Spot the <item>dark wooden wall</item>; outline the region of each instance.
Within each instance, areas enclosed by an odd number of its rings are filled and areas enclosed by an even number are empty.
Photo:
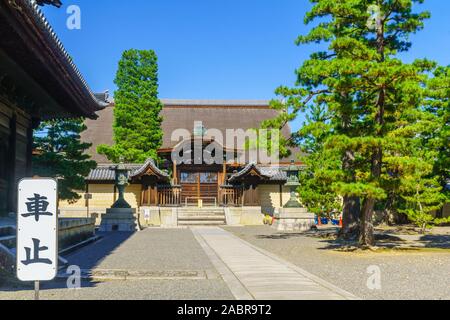
[[[16,211],[17,203],[17,185],[20,180],[25,177],[30,177],[32,173],[31,171],[32,133],[32,124],[29,116],[23,112],[11,106],[7,105],[4,101],[0,100],[0,214],[3,215],[7,213]]]

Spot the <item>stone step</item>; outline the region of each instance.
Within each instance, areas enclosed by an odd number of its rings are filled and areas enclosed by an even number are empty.
[[[178,211],[191,212],[219,212],[223,213],[225,211],[222,209],[218,209],[200,208],[179,208]]]
[[[178,208],[178,225],[183,226],[219,226],[226,225],[226,221],[225,212],[223,208],[218,208],[214,207],[212,208],[204,207],[206,208],[188,207],[184,208]]]
[[[205,209],[201,209],[195,208],[197,209],[178,209],[178,211],[195,212],[222,212],[223,214],[224,210]]]
[[[185,212],[181,211],[183,212],[178,212],[178,216],[224,216],[226,215],[222,212],[218,213],[220,212],[215,213],[213,212]]]
[[[195,221],[179,221],[178,224],[180,226],[221,226],[226,225],[226,222],[224,221],[199,221],[193,220]]]
[[[213,220],[219,220],[223,221],[226,220],[225,216],[188,216],[182,215],[184,216],[178,216],[178,220],[195,220],[199,221],[204,220],[208,221]]]

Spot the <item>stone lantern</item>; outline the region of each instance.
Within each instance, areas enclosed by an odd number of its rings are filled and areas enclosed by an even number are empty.
[[[299,178],[300,167],[296,166],[294,160],[292,160],[291,165],[287,168],[285,170],[287,173],[287,183],[284,185],[290,189],[290,199],[283,208],[300,208],[302,207],[300,202],[297,196],[297,190],[300,185]]]
[[[307,208],[303,207],[297,196],[297,190],[300,185],[299,178],[300,167],[296,166],[294,161],[292,161],[290,166],[282,170],[287,172],[287,183],[284,185],[290,189],[290,200],[281,208],[276,209],[274,216],[274,221],[273,228],[281,232],[290,232],[294,231],[299,232],[304,232],[310,230],[314,224],[314,214],[310,213]]]
[[[132,209],[125,199],[125,190],[129,183],[129,171],[124,164],[122,160],[121,163],[116,166],[109,168],[115,172],[115,185],[119,193],[117,201],[106,212],[102,217],[100,228],[100,231],[105,232],[111,232],[115,231],[124,232],[132,232],[140,229],[135,215],[136,213],[136,209]]]
[[[119,194],[118,196],[118,200],[113,204],[112,208],[121,209],[127,208],[131,208],[131,206],[126,201],[124,196],[126,187],[130,184],[128,183],[129,175],[129,169],[126,168],[123,162],[122,162],[118,165],[110,168],[111,171],[112,169],[115,173],[115,185],[117,189]]]

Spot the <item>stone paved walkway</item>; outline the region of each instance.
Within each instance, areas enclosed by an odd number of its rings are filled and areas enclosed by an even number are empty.
[[[221,228],[211,227],[193,227],[192,230],[197,239],[237,299],[276,300],[335,300],[358,299],[351,294],[275,256],[242,240]]]

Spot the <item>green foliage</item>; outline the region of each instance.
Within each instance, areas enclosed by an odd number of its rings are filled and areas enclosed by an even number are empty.
[[[162,119],[160,115],[162,104],[158,98],[158,73],[157,56],[153,50],[136,50],[132,49],[124,52],[120,61],[115,81],[118,88],[114,95],[115,100],[114,119],[114,136],[115,146],[102,145],[98,147],[98,152],[107,156],[108,159],[114,162],[118,162],[122,159],[128,162],[144,162],[149,158],[157,159],[157,150],[161,147],[163,135],[161,127]]]
[[[439,177],[440,184],[443,188],[447,201],[450,201],[450,190],[445,188],[450,181],[450,66],[437,68],[434,73],[434,77],[429,80],[428,85],[426,104],[427,111],[434,116],[438,125],[434,126],[428,128],[426,139],[424,139],[424,143],[431,149],[437,150],[437,155],[434,162],[433,173]]]
[[[34,140],[34,148],[37,151],[33,158],[33,174],[37,176],[57,178],[59,182],[59,199],[73,202],[81,198],[76,191],[85,190],[85,178],[97,165],[95,161],[90,160],[90,156],[84,152],[92,145],[80,142],[80,133],[87,129],[82,120],[77,120],[56,120],[43,122],[40,127],[36,130]]]
[[[300,158],[305,165],[305,169],[300,173],[300,180],[301,186],[299,190],[300,197],[304,205],[308,207],[310,211],[319,215],[327,214],[337,210],[341,209],[341,201],[333,189],[334,174],[336,169],[342,166],[341,160],[335,154],[324,148],[324,142],[329,136],[331,131],[326,110],[319,105],[311,105],[311,114],[307,115],[307,122],[303,128],[294,135],[296,143],[302,143],[302,151],[307,155]]]
[[[423,29],[425,20],[431,16],[428,12],[415,13],[413,8],[424,0],[311,0],[313,6],[304,19],[306,24],[314,23],[307,35],[300,36],[297,40],[298,45],[315,45],[323,49],[312,54],[297,71],[297,84],[295,88],[279,87],[276,92],[283,99],[272,102],[272,108],[283,111],[280,116],[263,123],[264,128],[281,128],[301,114],[314,115],[320,107],[327,120],[318,118],[311,121],[298,133],[294,133],[293,138],[280,141],[285,145],[297,140],[309,153],[310,173],[304,177],[303,185],[309,188],[307,196],[316,189],[332,199],[332,195],[359,197],[362,203],[360,216],[362,220],[360,241],[362,245],[373,244],[372,214],[377,204],[385,202],[393,194],[411,192],[404,178],[415,171],[417,179],[434,179],[429,172],[416,172],[415,168],[427,166],[433,163],[434,152],[424,146],[419,148],[421,152],[415,152],[430,129],[439,127],[438,121],[423,106],[429,74],[435,70],[435,63],[425,60],[417,60],[411,63],[405,63],[398,58],[399,53],[410,49],[409,35]],[[433,90],[435,99],[441,100],[439,90]],[[317,185],[323,180],[328,188]]]
[[[434,214],[441,209],[446,198],[442,192],[442,187],[439,182],[439,176],[433,176],[433,160],[436,159],[437,153],[418,145],[412,149],[416,157],[411,158],[423,157],[423,161],[403,161],[401,166],[402,174],[400,180],[399,194],[405,201],[405,208],[398,211],[405,213],[409,219],[418,225],[423,232],[434,224],[438,224],[443,222],[435,218]],[[412,139],[419,143],[423,141],[423,138]]]

